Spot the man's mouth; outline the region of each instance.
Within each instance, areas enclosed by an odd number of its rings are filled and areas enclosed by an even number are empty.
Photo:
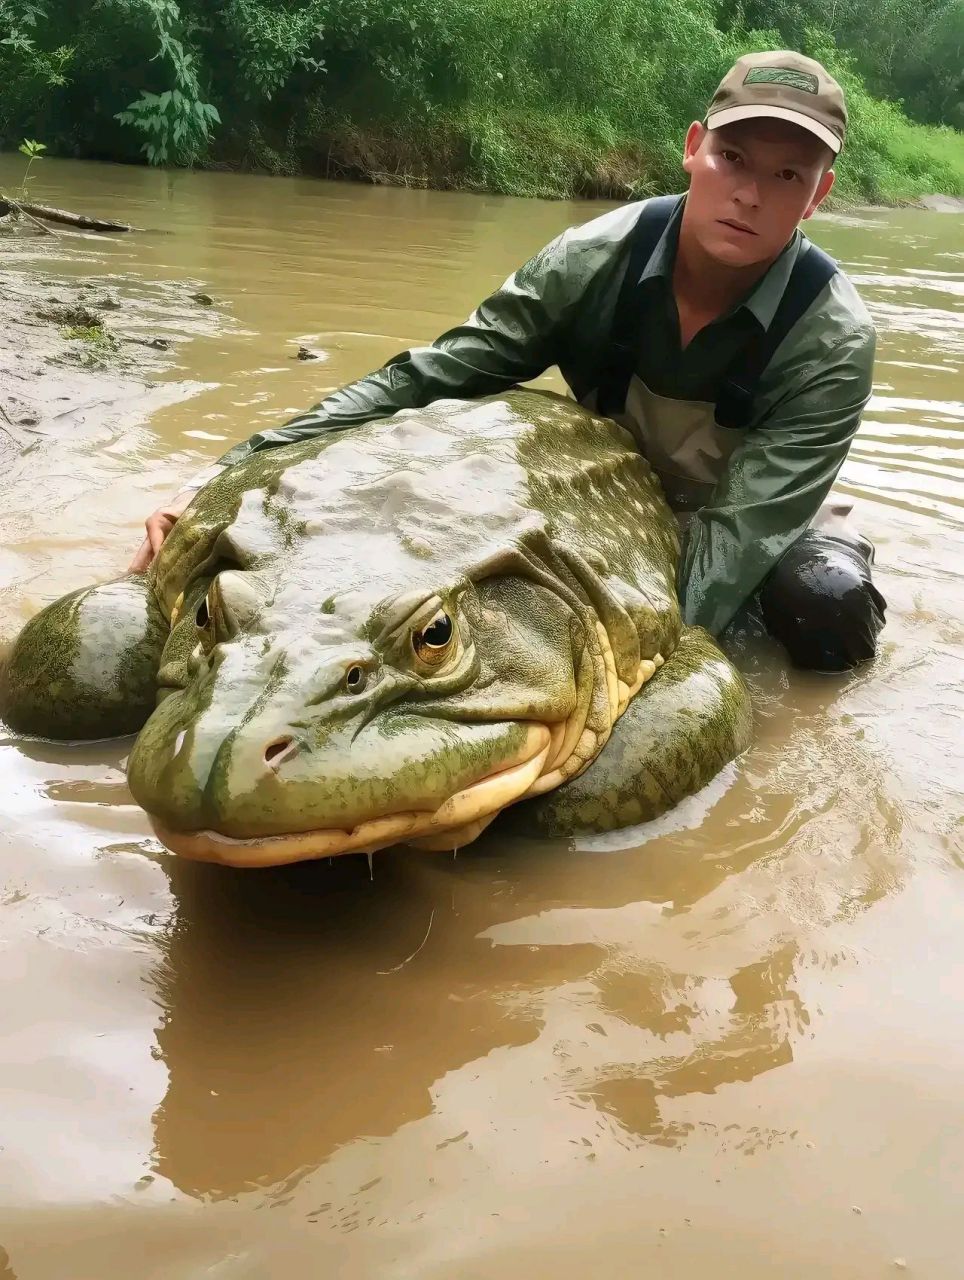
[[[738,221],[729,219],[718,220],[721,224],[748,235],[755,236],[757,233],[749,226]]]

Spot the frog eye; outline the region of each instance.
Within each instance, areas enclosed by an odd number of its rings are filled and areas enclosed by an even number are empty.
[[[454,639],[455,631],[451,617],[443,610],[439,610],[423,629],[412,632],[412,643],[416,656],[424,663],[432,666],[441,664],[449,653]]]
[[[358,694],[364,691],[367,684],[368,674],[364,667],[356,664],[348,668],[345,677],[345,684],[347,691],[351,694]]]

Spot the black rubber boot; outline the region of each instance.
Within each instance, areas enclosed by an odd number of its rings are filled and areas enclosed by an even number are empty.
[[[784,645],[795,667],[824,672],[838,672],[850,669],[875,656],[877,637],[885,622],[886,602],[870,578],[874,552],[871,542],[859,535],[853,539],[809,530],[788,550],[761,587],[759,595],[763,619],[769,632]]]

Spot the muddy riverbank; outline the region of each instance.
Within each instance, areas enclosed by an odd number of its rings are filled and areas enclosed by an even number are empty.
[[[138,245],[123,246],[124,237],[69,231],[51,237],[3,233],[0,244],[5,266],[0,278],[0,301],[4,322],[0,332],[0,566],[11,571],[16,583],[7,595],[7,612],[0,630],[0,653],[29,615],[63,592],[61,571],[79,585],[122,572],[137,544],[140,523],[192,467],[174,448],[166,465],[145,476],[137,461],[152,437],[150,426],[157,415],[194,399],[212,384],[195,376],[190,351],[197,339],[213,341],[231,325],[221,308],[203,291],[204,279],[188,273],[152,275],[129,270],[124,258],[165,242],[165,233],[148,229]],[[105,535],[111,544],[110,556],[91,555],[92,545]],[[73,548],[45,535],[56,526],[66,531]],[[24,536],[30,537],[33,549],[27,565],[21,549]]]
[[[0,307],[5,321],[0,336],[0,466],[14,454],[21,455],[77,428],[93,435],[117,422],[119,415],[133,422],[146,420],[157,404],[173,395],[191,396],[199,384],[168,378],[159,397],[160,379],[172,371],[172,350],[193,336],[176,318],[187,300],[202,306],[186,285],[183,299],[174,288],[166,299],[140,282],[74,278],[32,270],[6,270],[0,278]]]

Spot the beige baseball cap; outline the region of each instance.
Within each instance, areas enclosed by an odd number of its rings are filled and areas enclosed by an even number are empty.
[[[848,116],[842,88],[819,62],[792,51],[772,51],[745,55],[738,60],[720,83],[708,108],[704,123],[709,130],[742,120],[765,117],[787,120],[811,132],[837,154],[843,146]]]

